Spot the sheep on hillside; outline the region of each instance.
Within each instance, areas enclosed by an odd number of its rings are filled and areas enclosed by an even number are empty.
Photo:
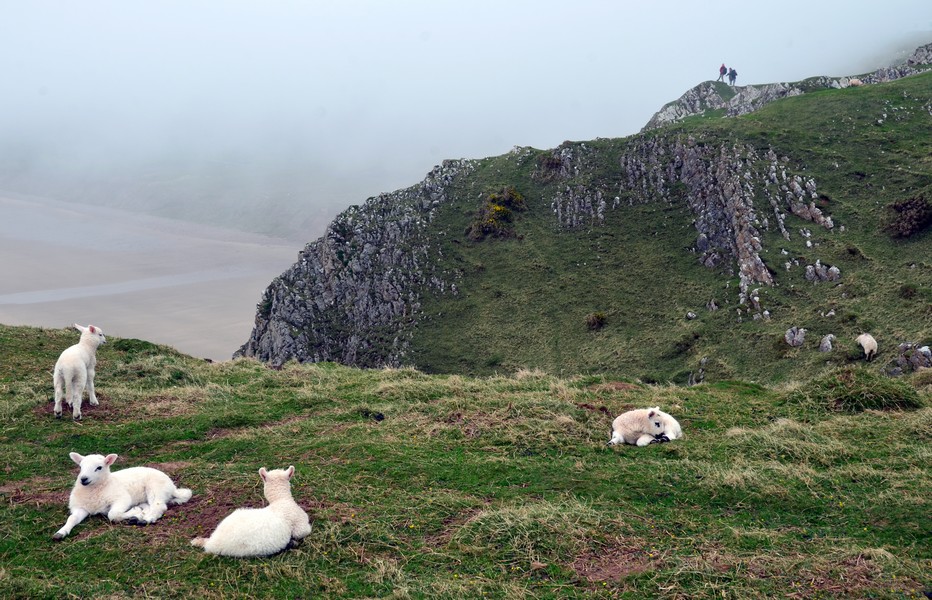
[[[682,437],[681,427],[674,417],[662,411],[657,407],[644,409],[637,409],[626,412],[615,418],[612,424],[612,436],[608,444],[613,445],[620,443],[625,443],[640,446],[644,446],[654,443],[667,442]]]
[[[94,385],[97,349],[106,339],[101,329],[92,325],[84,327],[75,323],[73,326],[81,332],[80,341],[62,352],[55,365],[53,379],[55,403],[54,408],[54,415],[60,419],[62,412],[62,401],[63,397],[72,407],[73,419],[78,420],[82,418],[81,407],[84,390],[86,385],[90,404],[94,406],[98,405]]]
[[[111,522],[127,522],[133,524],[146,525],[159,519],[166,510],[168,503],[181,504],[188,501],[192,495],[191,489],[177,488],[167,475],[157,469],[146,467],[133,467],[111,472],[110,467],[118,457],[115,453],[104,456],[97,454],[84,456],[72,451],[69,456],[81,468],[71,493],[69,501],[70,515],[63,527],[53,535],[54,539],[59,540],[68,535],[72,529],[89,515],[106,514]]]
[[[876,356],[878,347],[876,340],[871,334],[866,333],[862,333],[855,340],[857,344],[861,346],[864,352],[866,360],[869,362]]]
[[[191,545],[203,547],[206,552],[225,556],[238,557],[268,556],[283,551],[295,540],[301,540],[311,532],[308,515],[294,500],[291,493],[290,480],[294,473],[294,466],[285,470],[279,469],[268,471],[263,467],[258,471],[264,482],[264,494],[270,505],[263,508],[239,508],[223,519],[209,538],[199,537],[191,540]]]

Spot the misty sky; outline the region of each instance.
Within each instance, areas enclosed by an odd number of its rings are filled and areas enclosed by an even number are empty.
[[[720,62],[738,69],[738,84],[799,80],[809,76],[857,74],[877,68],[932,40],[932,3],[928,0],[746,2],[547,0],[348,0],[316,1],[254,0],[0,0],[0,191],[31,191],[144,210],[148,201],[164,203],[163,214],[190,209],[194,203],[239,203],[230,218],[254,219],[256,213],[240,206],[271,202],[292,205],[310,235],[342,209],[381,192],[412,185],[444,158],[496,156],[518,144],[550,149],[564,141],[635,134],[661,106],[703,80],[715,79]],[[171,195],[186,194],[186,185],[198,191],[173,205]]]

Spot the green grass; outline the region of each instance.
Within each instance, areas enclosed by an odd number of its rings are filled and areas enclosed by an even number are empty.
[[[785,389],[729,380],[689,387],[632,383],[596,375],[553,376],[537,369],[487,377],[426,374],[412,369],[360,370],[330,364],[286,365],[279,371],[249,360],[212,364],[137,340],[113,339],[98,352],[97,387],[101,406],[84,408],[84,421],[56,420],[51,413],[51,368],[60,350],[75,341],[74,331],[0,326],[0,416],[0,460],[4,466],[0,495],[0,596],[12,598],[106,597],[559,598],[916,598],[932,585],[930,526],[932,411],[927,377],[911,378],[921,408],[850,413],[803,408],[786,399],[795,390],[816,393],[821,382],[799,381]],[[116,469],[143,464],[164,469],[180,485],[194,489],[194,498],[146,528],[111,525],[102,516],[90,517],[59,543],[50,537],[67,519],[67,497],[76,473],[67,452],[121,454]],[[295,464],[294,496],[310,513],[314,530],[299,548],[265,559],[235,560],[206,555],[187,541],[208,533],[231,509],[262,504],[258,470]],[[659,405],[679,418],[686,437],[673,443],[640,448],[607,448],[611,418],[627,408]]]

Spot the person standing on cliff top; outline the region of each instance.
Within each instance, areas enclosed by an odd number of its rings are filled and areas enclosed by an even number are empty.
[[[720,75],[719,76],[717,80],[717,81],[721,81],[724,82],[724,77],[727,73],[727,69],[724,63],[723,62],[719,70]]]
[[[733,86],[735,85],[735,81],[738,74],[734,68],[731,68],[728,72],[728,76],[730,85]]]

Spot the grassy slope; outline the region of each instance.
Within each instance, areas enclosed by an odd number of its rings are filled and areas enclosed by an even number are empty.
[[[486,378],[424,374],[413,370],[361,371],[333,365],[287,365],[279,372],[247,360],[212,365],[138,340],[112,340],[100,350],[97,380],[101,406],[86,408],[83,423],[52,417],[50,370],[60,350],[77,339],[73,331],[0,326],[0,462],[5,465],[0,493],[0,596],[14,598],[123,597],[622,597],[627,598],[914,597],[932,585],[929,511],[932,494],[932,413],[929,382],[922,388],[927,408],[914,412],[870,412],[846,416],[786,402],[785,395],[759,385],[728,382],[684,388],[613,383],[598,376],[555,377],[532,371]],[[171,509],[151,527],[112,526],[99,516],[84,521],[61,543],[50,539],[66,518],[67,496],[76,472],[66,453],[119,452],[119,466],[157,465],[195,493],[191,503]],[[313,532],[300,548],[268,559],[236,560],[211,557],[188,545],[188,539],[206,533],[234,507],[261,504],[258,467],[297,466],[294,495],[312,514]],[[674,443],[643,448],[606,448],[611,416],[628,407],[659,404],[679,417],[687,437]]]
[[[817,92],[777,102],[754,114],[734,119],[694,118],[668,130],[698,136],[707,144],[745,143],[789,157],[794,172],[816,178],[823,208],[837,223],[831,233],[790,215],[786,222],[793,239],[786,243],[775,229],[765,234],[764,260],[776,273],[777,287],[762,290],[763,305],[774,315],[771,322],[736,321],[737,279],[702,268],[689,251],[696,234],[684,203],[625,206],[609,211],[606,226],[570,232],[557,231],[549,204],[557,188],[531,179],[537,151],[525,158],[519,153],[483,160],[436,222],[449,233],[443,239],[444,267],[462,273],[458,298],[428,298],[424,304],[428,319],[421,323],[413,345],[415,365],[427,371],[486,374],[529,366],[555,373],[599,372],[652,381],[684,382],[703,357],[709,357],[708,377],[719,380],[735,376],[769,383],[849,362],[858,357],[853,338],[863,331],[872,331],[881,346],[881,360],[893,360],[893,346],[904,341],[930,342],[932,332],[932,229],[905,241],[894,241],[882,231],[885,204],[921,193],[932,199],[932,116],[932,73],[887,84]],[[526,196],[530,208],[517,219],[516,232],[523,238],[470,243],[462,233],[477,211],[481,195],[504,185],[513,185]],[[598,179],[611,189],[618,175],[618,159],[629,139],[585,142],[599,153]],[[842,269],[841,286],[805,282],[803,266],[818,259]],[[806,347],[791,350],[782,341],[784,331],[794,325],[810,330]],[[586,330],[584,316],[598,310],[608,315],[607,328],[595,333]],[[827,357],[816,351],[820,337],[834,332],[841,350]],[[798,231],[812,228],[817,246],[808,249]],[[787,273],[781,248],[802,264]],[[904,284],[915,285],[919,293],[909,300],[898,294]],[[758,214],[773,217],[766,200],[758,199]],[[704,304],[713,297],[724,310],[707,312]],[[683,317],[690,309],[700,316],[692,322]],[[836,319],[819,316],[830,309],[836,310]]]

